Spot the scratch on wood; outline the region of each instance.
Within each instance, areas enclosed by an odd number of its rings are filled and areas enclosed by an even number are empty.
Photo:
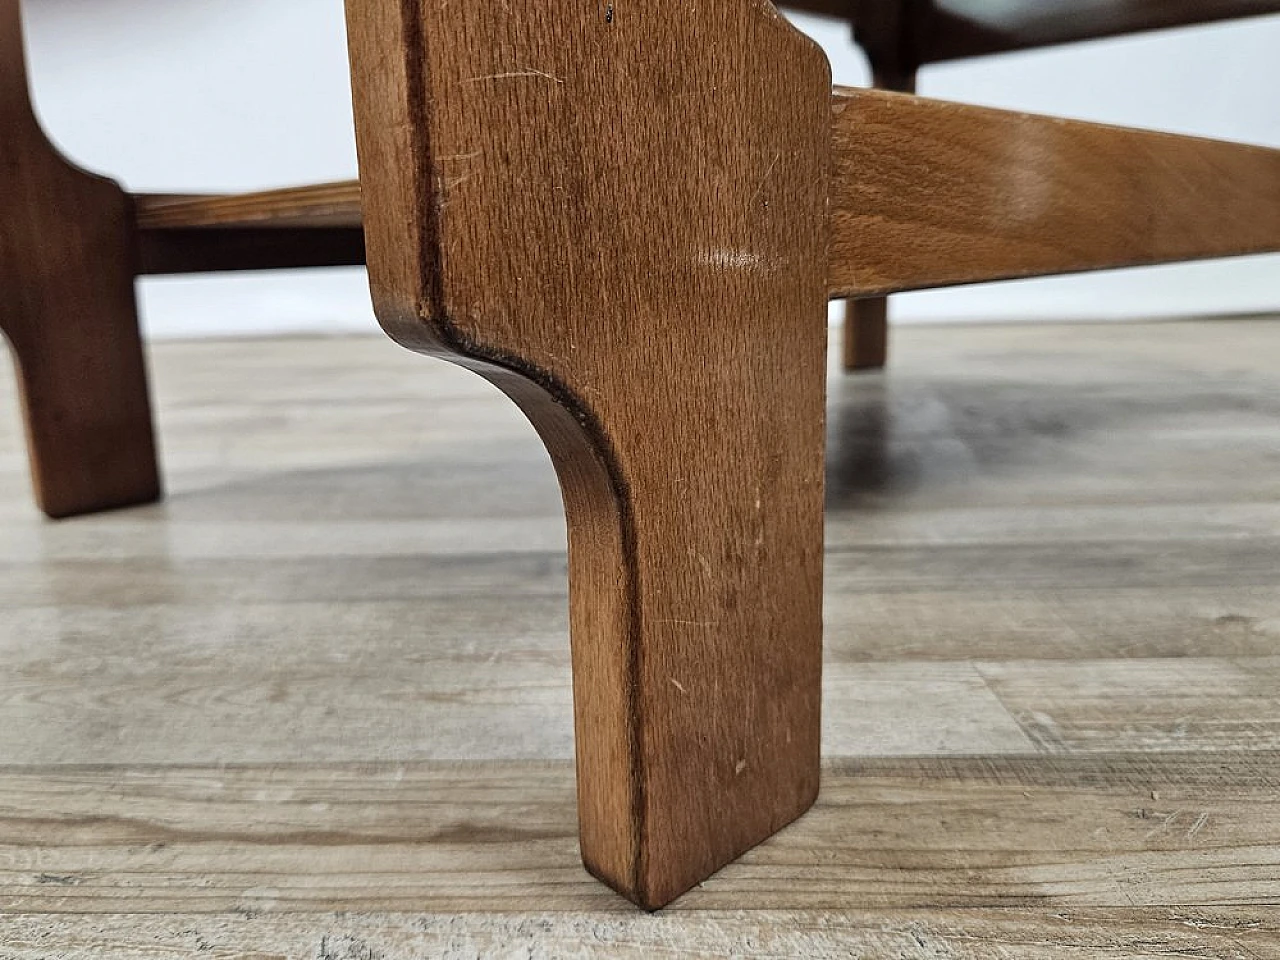
[[[748,206],[753,205],[756,200],[762,193],[768,181],[770,176],[777,165],[783,152],[780,150],[776,152],[774,157],[761,179],[760,183],[748,202]]]
[[[546,72],[534,69],[527,69],[467,78],[466,82],[471,83],[492,80],[519,78],[541,78],[549,80],[563,85],[564,80]]]
[[[1144,841],[1166,832],[1174,826],[1182,812],[1178,810],[1168,814],[1163,814],[1156,811],[1147,811],[1144,809],[1143,814],[1145,819],[1153,819],[1160,816],[1162,822],[1144,835]]]
[[[78,885],[84,882],[84,878],[76,875],[59,875],[55,874],[41,873],[36,878],[36,884]]]

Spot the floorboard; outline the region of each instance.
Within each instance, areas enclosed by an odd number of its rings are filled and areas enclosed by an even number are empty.
[[[642,915],[584,874],[576,853],[562,509],[550,464],[520,413],[474,375],[406,353],[379,336],[175,342],[151,347],[169,497],[160,505],[51,524],[31,506],[16,405],[0,409],[0,959],[169,956],[375,958],[507,956],[1228,957],[1280,958],[1280,317],[1195,322],[898,328],[889,372],[830,379],[823,794],[813,812],[655,917]]]

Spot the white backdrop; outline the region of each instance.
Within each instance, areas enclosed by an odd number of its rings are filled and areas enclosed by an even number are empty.
[[[35,103],[50,134],[71,157],[140,191],[240,190],[354,177],[355,168],[340,0],[25,0]],[[954,100],[1280,146],[1280,15],[927,68],[921,75],[920,93]],[[1036,320],[1253,312],[1280,309],[1280,257],[1271,256],[912,294],[897,298],[894,316],[898,321],[983,319]],[[152,336],[190,336],[310,330],[372,329],[362,270],[346,270],[147,280],[142,285],[144,323]],[[865,64],[841,24],[796,17],[826,48],[837,84],[861,85],[869,81]]]

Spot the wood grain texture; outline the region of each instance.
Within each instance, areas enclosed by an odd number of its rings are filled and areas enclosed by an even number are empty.
[[[875,91],[836,89],[833,98],[833,170],[831,182],[829,287],[832,296],[860,295],[991,280],[1280,250],[1280,150],[1138,131],[945,103]]]
[[[912,12],[897,8],[892,16],[881,16],[860,22],[855,36],[871,61],[874,87],[902,93],[915,93],[918,63],[911,43]],[[847,299],[844,309],[843,365],[846,371],[882,369],[887,363],[889,334],[888,323],[888,303],[886,298]]]
[[[980,674],[1043,752],[1105,752],[1121,742],[1149,751],[1211,750],[1231,743],[1233,749],[1273,749],[1280,746],[1280,727],[1275,718],[1275,679],[1270,658],[1269,657],[1148,659],[1120,665],[1111,660],[1075,660],[1068,665],[1047,661],[979,665]]]
[[[161,230],[206,227],[325,228],[361,226],[360,186],[358,180],[238,194],[214,195],[134,195],[137,224],[140,230]]]
[[[499,17],[476,5],[352,0],[348,18],[371,282],[377,314],[390,335],[413,349],[452,358],[488,376],[522,406],[549,448],[563,487],[569,534],[571,613],[583,857],[591,870],[644,907],[661,906],[806,810],[816,794],[819,729],[823,403],[823,220],[830,80],[825,57],[765,3],[724,0],[687,8],[647,0],[618,9],[563,2]]]
[[[914,99],[881,98],[866,91],[836,90],[832,103],[834,115],[829,296],[861,295],[846,307],[845,369],[872,369],[884,366],[887,341],[886,310],[867,293],[1270,251],[1280,247],[1280,151]],[[358,181],[238,195],[136,197],[142,273],[170,273],[362,263],[365,255]],[[914,90],[916,55],[906,37],[915,21],[901,13],[863,20],[860,33],[872,59],[877,87],[903,93]]]
[[[890,958],[897,960],[989,960],[993,957],[1016,957],[1022,960],[1075,960],[1080,957],[1155,960],[1189,956],[1206,960],[1276,960],[1280,930],[1272,907],[1210,908],[1184,905],[1156,908],[1005,907],[968,909],[743,911],[733,910],[641,916],[616,911],[581,913],[529,911],[524,913],[312,914],[303,916],[244,911],[226,915],[103,915],[58,917],[55,924],[44,914],[0,915],[0,936],[13,960],[47,960],[52,949],[61,960],[92,960],[104,956],[126,960],[150,960],[159,953],[168,958],[316,957],[320,960],[395,960],[500,958],[514,960],[596,956],[626,960],[739,957]]]
[[[359,182],[344,182],[239,194],[217,195],[136,195],[134,199],[138,232],[138,273],[153,275],[357,265],[365,264],[365,256]]]
[[[52,767],[0,771],[0,914],[222,913],[560,911],[607,917],[623,903],[579,868],[573,765],[569,762],[465,762],[132,768]],[[1280,904],[1280,753],[1226,754],[883,758],[826,763],[823,794],[807,817],[690,891],[671,911],[675,916],[715,911],[952,909],[995,906],[1069,909],[1131,907],[1261,908]]]
[[[868,301],[847,306],[846,369],[883,367],[887,337],[883,309],[867,293],[1268,251],[1280,248],[1280,151],[845,89],[833,93],[834,126],[829,297],[858,294]],[[137,197],[142,273],[169,273],[362,263],[365,257],[358,181],[241,195]],[[902,54],[876,76],[878,87],[905,92],[913,88],[914,71],[902,65]]]
[[[563,512],[551,462],[517,409],[482,379],[368,337],[163,342],[154,348],[155,389],[172,494],[162,506],[43,524],[27,497],[20,422],[0,403],[0,792],[0,953],[21,957],[289,956],[350,957],[772,956],[1277,957],[1277,757],[1280,524],[1280,322],[1255,318],[1204,323],[904,326],[893,378],[841,377],[832,352],[829,430],[823,794],[812,814],[656,916],[640,916],[577,865]]]
[[[43,136],[29,104],[18,0],[0,0],[0,170],[0,328],[7,337],[20,372],[19,388],[27,430],[31,475],[38,503],[49,516],[58,517],[150,501],[159,497],[159,476],[152,430],[146,371],[134,300],[134,239],[130,200],[114,183],[72,167]]]
[[[149,229],[138,233],[138,258],[137,271],[139,275],[168,275],[341,266],[359,266],[365,263],[364,235],[361,227],[332,227],[282,226],[236,227],[213,227]]]

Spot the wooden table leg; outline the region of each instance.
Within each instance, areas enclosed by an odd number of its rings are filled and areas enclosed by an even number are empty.
[[[844,302],[843,367],[848,372],[883,368],[887,361],[888,321],[887,317],[888,297],[872,297],[863,299],[851,299]]]
[[[135,306],[134,283],[135,237],[131,201],[115,184],[71,167],[44,138],[29,105],[17,0],[0,0],[0,170],[0,328],[9,340],[17,365],[36,499],[51,518],[155,500],[160,491],[144,359]]]
[[[557,0],[495,12],[482,4],[347,0],[370,280],[380,322],[402,344],[468,365],[500,385],[527,413],[552,453],[563,488],[569,532],[571,620],[582,855],[590,871],[642,906],[660,907],[802,813],[815,799],[819,778],[825,304],[823,216],[830,131],[828,66],[822,52],[764,3],[724,0],[685,5],[652,0],[596,7]]]
[[[883,369],[886,365],[889,339],[888,314],[889,300],[887,296],[844,300],[843,369],[848,372]],[[883,74],[876,71],[874,84],[876,88],[914,94],[915,86],[915,72],[910,71],[905,74]]]
[[[873,87],[903,93],[915,93],[918,66],[917,33],[928,11],[910,0],[893,0],[893,2],[861,3],[856,5],[853,26],[854,40],[864,49],[871,67]],[[888,300],[884,296],[857,300],[851,299],[844,302],[843,367],[847,372],[882,369],[886,364],[888,345]]]
[[[843,367],[847,372],[882,369],[887,363],[889,333],[888,316],[889,301],[887,296],[845,300],[844,314]],[[916,86],[916,69],[900,67],[895,69],[885,68],[873,69],[873,84],[876,88],[905,93],[914,93]]]

